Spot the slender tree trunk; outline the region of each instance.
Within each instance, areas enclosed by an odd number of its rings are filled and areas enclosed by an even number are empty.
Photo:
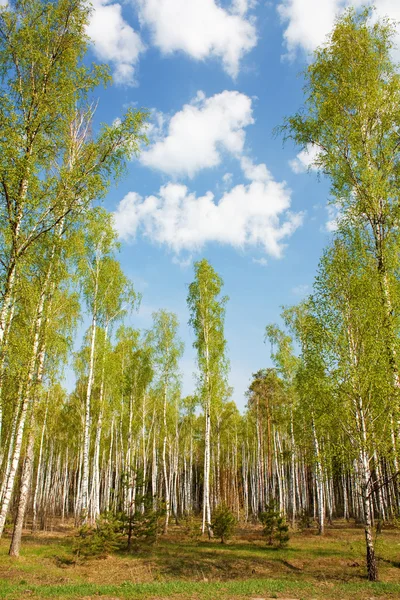
[[[19,557],[21,542],[22,532],[26,509],[28,501],[28,496],[31,479],[34,456],[34,443],[35,439],[34,430],[34,423],[31,423],[31,429],[29,434],[25,458],[22,471],[21,478],[19,499],[16,519],[15,521],[11,545],[9,551],[9,555],[15,557]]]
[[[297,510],[296,503],[296,448],[294,435],[293,418],[293,410],[291,407],[290,422],[290,428],[291,450],[291,501],[292,505],[291,509],[292,517],[292,527],[294,530],[296,519],[296,514]]]
[[[8,448],[7,457],[3,456],[3,460],[5,459],[2,482],[0,493],[0,501],[2,502],[9,475],[11,468],[12,460],[14,449],[18,423],[19,419],[19,413],[18,408],[22,403],[24,384],[23,378],[21,378],[18,388],[17,399],[17,408],[14,412],[10,435],[8,441]]]
[[[47,401],[41,434],[39,452],[37,469],[35,490],[34,494],[33,503],[33,510],[32,531],[35,532],[37,525],[37,521],[38,499],[39,489],[41,482],[42,467],[43,453],[44,437],[46,429],[48,409],[49,402]]]
[[[31,399],[31,393],[39,352],[40,337],[42,332],[42,326],[44,315],[45,301],[46,303],[48,292],[48,284],[51,271],[49,268],[46,279],[41,292],[35,316],[33,343],[31,355],[28,367],[26,382],[20,412],[16,433],[15,444],[11,463],[11,467],[4,490],[0,515],[0,537],[3,532],[9,505],[13,491],[15,478],[19,462],[27,413]]]
[[[37,377],[37,382],[35,399],[32,404],[31,411],[31,419],[25,459],[24,462],[21,477],[17,514],[14,526],[12,540],[9,552],[9,556],[18,557],[20,552],[22,532],[28,501],[28,496],[32,478],[34,456],[35,430],[35,412],[37,401],[38,388],[41,383],[43,375],[45,355],[45,348],[44,345],[40,353]]]
[[[145,497],[146,489],[147,467],[147,459],[146,436],[146,393],[144,392],[142,396],[142,420],[141,435],[142,457],[142,471],[141,494],[142,498],[141,505],[141,511],[143,515],[145,511]]]
[[[104,333],[104,344],[102,360],[99,400],[99,412],[95,440],[93,463],[92,492],[91,511],[91,519],[93,523],[100,516],[100,448],[103,420],[103,405],[104,397],[105,375],[105,362],[107,349],[108,333],[108,328],[109,324],[107,322]]]
[[[81,497],[80,506],[82,523],[85,524],[88,518],[89,490],[89,462],[90,440],[91,408],[91,397],[94,378],[95,344],[96,340],[97,320],[97,313],[96,304],[98,285],[98,277],[96,276],[95,298],[94,303],[95,305],[92,318],[91,335],[90,355],[88,379],[85,401],[84,439],[83,440],[83,464],[81,488]]]
[[[317,496],[318,518],[318,533],[322,536],[324,533],[325,510],[324,495],[324,489],[323,474],[322,470],[319,446],[318,438],[316,432],[314,417],[312,417],[312,427],[313,439],[315,455],[315,472],[316,488]]]
[[[165,514],[164,533],[168,532],[168,527],[170,515],[170,488],[167,467],[166,451],[167,445],[167,388],[165,383],[164,392],[163,419],[164,434],[163,441],[162,455],[163,467],[164,486],[165,494],[165,508],[166,512]]]
[[[153,510],[157,510],[157,506],[158,502],[157,493],[158,469],[158,457],[156,443],[156,426],[153,431],[152,460],[152,490],[153,506]]]
[[[207,528],[210,538],[212,534],[211,525],[210,491],[210,441],[211,437],[210,408],[208,401],[206,405],[205,424],[205,440],[204,463],[204,469],[203,512],[202,533],[204,533],[207,526]]]

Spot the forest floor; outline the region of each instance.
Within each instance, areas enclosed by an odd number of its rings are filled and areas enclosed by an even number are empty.
[[[50,598],[92,600],[100,597],[104,600],[136,599],[159,600],[169,599],[178,600],[233,600],[277,598],[303,600],[323,599],[346,600],[376,600],[384,598],[400,598],[400,530],[392,529],[384,530],[376,539],[380,583],[369,583],[365,578],[363,529],[341,522],[328,529],[323,537],[317,536],[315,529],[292,533],[288,548],[282,549],[267,547],[259,527],[254,526],[238,529],[235,536],[224,546],[216,540],[193,541],[182,533],[182,528],[175,526],[154,547],[134,553],[117,553],[102,559],[93,559],[75,563],[71,550],[75,533],[70,527],[59,527],[52,531],[24,535],[21,557],[14,560],[7,555],[10,539],[6,534],[0,542],[0,598],[10,600]]]

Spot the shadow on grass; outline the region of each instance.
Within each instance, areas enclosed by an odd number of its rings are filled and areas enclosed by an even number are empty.
[[[398,561],[387,559],[384,558],[379,556],[378,558],[378,562],[379,561],[389,564],[394,567],[400,569],[400,561]]]
[[[207,542],[196,545],[174,545],[164,544],[155,551],[152,557],[153,562],[157,563],[157,568],[162,575],[179,579],[195,579],[199,581],[207,579],[227,581],[243,578],[251,579],[259,576],[274,577],[279,563],[279,572],[284,567],[283,575],[292,576],[295,570],[297,577],[301,570],[292,566],[286,561],[287,555],[286,550],[261,548],[255,549],[250,546],[237,544],[221,545]]]
[[[42,547],[47,548],[47,547],[66,548],[66,549],[71,547],[74,539],[73,535],[66,537],[47,537],[35,534],[25,534],[22,539],[22,545],[28,549],[32,552],[38,546]]]
[[[164,539],[160,544],[159,548],[166,549],[171,548],[174,553],[200,554],[199,552],[203,554],[207,550],[216,554],[222,554],[226,555],[229,551],[237,553],[237,557],[244,557],[255,554],[261,556],[267,557],[273,560],[278,560],[282,558],[298,557],[305,554],[316,557],[334,557],[339,556],[343,557],[343,548],[321,547],[318,543],[318,547],[310,547],[306,549],[289,545],[289,546],[282,548],[274,546],[270,546],[264,542],[263,544],[257,543],[249,544],[251,543],[230,542],[224,545],[217,542],[201,541],[197,544],[183,543],[170,542]],[[319,536],[316,540],[320,540]]]

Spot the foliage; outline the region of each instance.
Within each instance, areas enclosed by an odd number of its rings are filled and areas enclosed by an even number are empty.
[[[224,334],[225,306],[228,300],[226,296],[221,297],[223,283],[222,279],[215,271],[208,261],[204,260],[195,263],[195,279],[189,286],[189,291],[187,302],[190,313],[189,323],[193,328],[196,338],[193,345],[197,352],[197,359],[199,370],[199,394],[202,401],[206,403],[210,397],[215,397],[220,394],[228,372],[228,362],[226,356],[226,340]]]
[[[189,292],[187,302],[190,314],[189,323],[192,327],[196,336],[193,345],[197,352],[198,376],[198,387],[199,397],[204,409],[205,424],[204,439],[205,444],[203,488],[203,512],[202,533],[207,527],[209,538],[212,534],[211,521],[210,490],[211,434],[211,414],[217,404],[226,400],[229,394],[227,385],[228,363],[226,355],[226,342],[224,331],[226,297],[221,297],[223,281],[207,260],[204,259],[194,264],[195,279],[189,286]]]
[[[183,519],[183,525],[184,531],[187,536],[194,541],[197,541],[201,536],[201,525],[198,519],[195,514],[191,510]]]
[[[140,301],[117,259],[117,235],[111,214],[92,203],[105,196],[112,178],[120,174],[131,153],[138,150],[146,115],[134,110],[110,126],[93,127],[94,106],[89,102],[97,83],[108,80],[107,68],[90,67],[84,57],[90,8],[80,0],[17,0],[0,8],[0,120],[4,126],[0,140],[0,533],[14,499],[18,506],[33,491],[34,528],[45,516],[71,516],[71,506],[94,521],[103,505],[114,511],[99,517],[95,526],[81,528],[73,546],[76,557],[104,556],[128,543],[128,548],[156,543],[164,521],[165,532],[172,508],[177,519],[188,511],[203,509],[203,531],[211,525],[223,544],[230,537],[236,521],[228,506],[219,506],[212,522],[210,496],[217,505],[222,497],[248,520],[256,517],[279,486],[281,507],[293,525],[309,526],[309,515],[318,511],[319,533],[334,510],[364,525],[370,580],[377,578],[372,522],[385,526],[399,511],[398,423],[400,421],[400,73],[392,61],[393,24],[371,19],[371,10],[348,10],[307,68],[305,108],[285,122],[284,133],[305,149],[316,148],[315,165],[330,178],[333,203],[341,210],[338,228],[329,247],[323,252],[311,296],[299,305],[285,309],[281,319],[289,333],[272,324],[266,327],[274,368],[261,368],[254,374],[248,392],[248,411],[243,417],[230,398],[224,333],[226,299],[222,295],[223,281],[206,259],[194,264],[194,280],[187,295],[199,376],[196,395],[182,400],[179,361],[182,357],[178,318],[164,309],[154,313],[151,331],[141,332],[122,325],[116,334],[115,327]],[[76,390],[69,395],[61,387],[63,368],[84,303],[93,320],[81,351],[75,356]],[[259,516],[268,544],[285,546],[289,539],[288,523],[272,501]],[[185,530],[194,539],[199,535],[196,519],[190,511],[185,520]],[[17,470],[35,464],[31,484],[23,486]],[[27,442],[37,436],[32,459],[26,449],[34,447]]]
[[[338,19],[328,41],[315,52],[314,59],[305,72],[305,104],[298,113],[287,119],[282,129],[286,138],[292,139],[302,147],[316,150],[314,166],[330,178],[332,201],[339,210],[338,229],[332,245],[324,255],[314,288],[316,293],[307,304],[313,326],[312,336],[300,326],[303,363],[301,382],[303,403],[317,397],[316,408],[311,417],[317,467],[319,523],[324,517],[320,452],[321,430],[331,423],[331,430],[347,448],[356,469],[362,508],[360,517],[364,523],[368,579],[375,582],[378,577],[372,530],[371,497],[373,493],[371,471],[372,458],[378,453],[393,460],[393,471],[398,471],[394,424],[398,419],[400,373],[399,368],[399,230],[399,172],[400,157],[398,139],[400,84],[398,65],[391,59],[397,25],[388,19],[372,19],[372,7],[359,10],[350,8]],[[321,383],[329,380],[330,393],[321,393]],[[323,334],[317,343],[314,333],[318,328]],[[314,368],[319,363],[321,379]],[[338,432],[337,423],[341,423],[342,433]]]
[[[275,500],[271,500],[267,505],[265,511],[259,514],[259,519],[263,526],[263,535],[267,537],[267,544],[272,545],[276,542],[281,547],[286,546],[289,540],[289,528],[285,516],[280,514]]]
[[[275,501],[271,500],[266,506],[265,511],[259,514],[259,519],[263,526],[263,535],[267,537],[267,544],[272,545],[277,526],[277,520],[279,516],[279,512]]]
[[[156,543],[163,529],[163,520],[165,516],[165,508],[154,509],[146,500],[130,517],[127,513],[121,512],[116,515],[110,512],[103,513],[97,520],[95,527],[86,524],[79,528],[78,533],[74,541],[72,550],[77,559],[102,558],[124,548],[127,542],[128,550],[137,549],[144,545],[148,546]]]
[[[127,525],[128,531],[128,550],[133,548],[136,550],[142,545],[150,546],[156,543],[163,531],[165,515],[165,506],[160,506],[155,510],[146,498],[141,505],[139,505],[132,516],[128,517],[128,521]]]
[[[225,504],[221,504],[215,511],[211,525],[212,530],[215,536],[221,539],[222,544],[233,535],[237,521],[232,511]]]
[[[289,527],[287,523],[286,519],[284,515],[279,515],[276,521],[276,532],[275,537],[279,545],[279,547],[283,547],[287,545],[289,541],[290,537],[289,532]]]
[[[101,515],[98,519],[94,527],[86,524],[79,528],[77,536],[74,541],[72,551],[77,559],[102,558],[114,552],[120,548],[122,540],[123,524],[120,515],[116,516],[108,512]]]

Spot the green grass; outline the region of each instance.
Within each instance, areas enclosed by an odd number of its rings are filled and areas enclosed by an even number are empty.
[[[179,527],[172,527],[171,532],[154,547],[137,553],[119,552],[103,560],[92,560],[75,564],[71,552],[74,532],[70,529],[49,534],[27,535],[24,539],[21,557],[18,561],[7,556],[9,538],[0,539],[0,600],[45,599],[56,598],[93,600],[102,596],[105,600],[133,599],[162,600],[248,600],[252,598],[294,598],[298,600],[365,600],[385,598],[400,599],[400,533],[395,530],[384,531],[377,541],[380,582],[373,585],[366,580],[362,529],[343,523],[339,523],[322,537],[317,536],[315,530],[294,533],[287,548],[272,548],[267,546],[258,529],[253,526],[240,530],[229,544],[222,545],[216,541],[203,540],[197,543],[189,540]]]
[[[0,582],[0,598],[6,600],[19,600],[23,598],[58,598],[72,600],[93,597],[107,597],[136,600],[145,599],[180,599],[213,600],[217,598],[223,600],[232,600],[236,598],[250,598],[255,595],[262,597],[277,598],[289,593],[300,600],[311,598],[333,598],[348,599],[364,598],[366,593],[376,598],[400,598],[400,584],[379,583],[373,584],[368,583],[344,584],[332,587],[326,586],[317,586],[310,583],[291,582],[277,579],[266,579],[264,580],[248,580],[233,582],[183,582],[179,581],[159,583],[135,584],[128,582],[116,585],[74,584],[51,586],[29,586],[25,582],[18,585],[7,582]]]

